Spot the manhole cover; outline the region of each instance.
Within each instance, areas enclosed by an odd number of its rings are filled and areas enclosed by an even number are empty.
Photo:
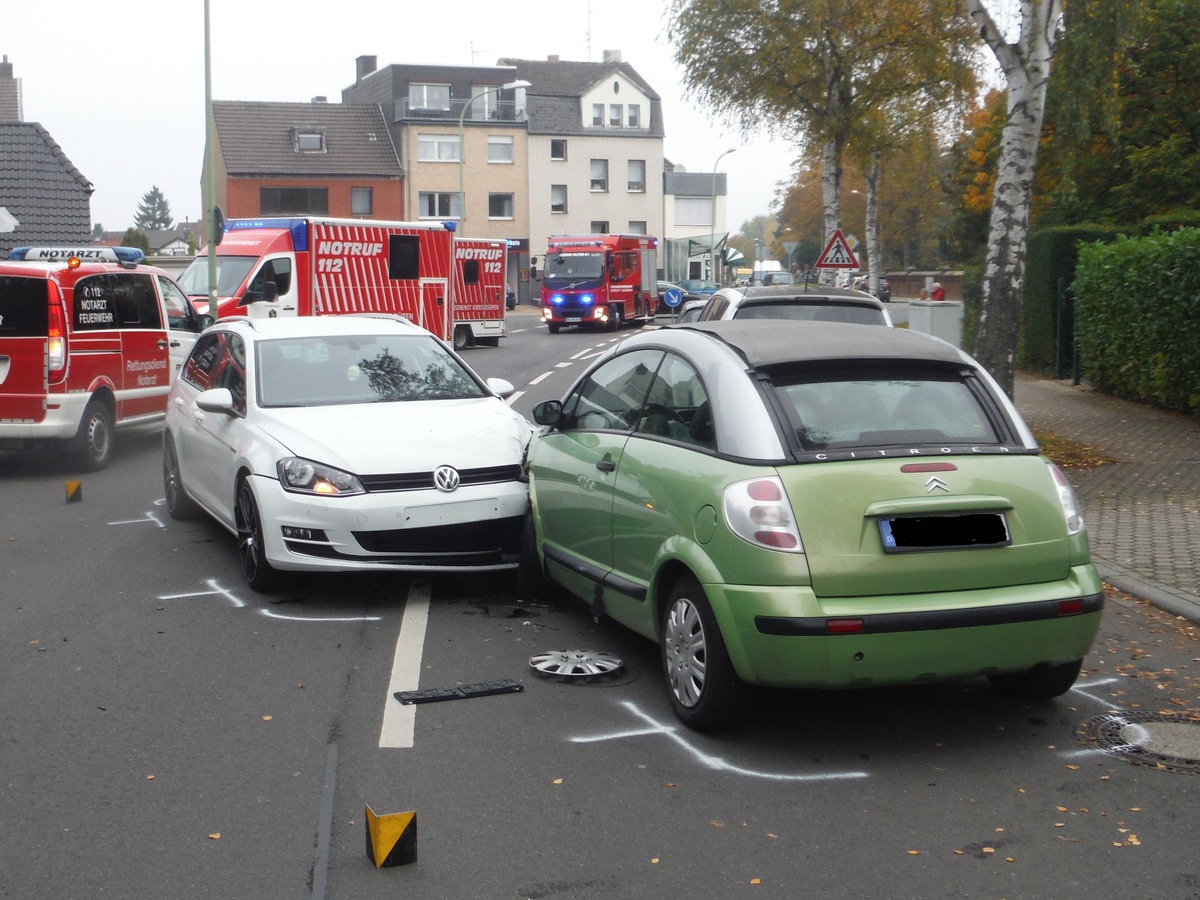
[[[584,679],[588,681],[617,672],[623,665],[623,661],[609,652],[587,649],[550,651],[531,657],[529,663],[536,673],[546,676],[556,676],[564,680]]]
[[[1104,751],[1132,762],[1180,773],[1200,774],[1200,720],[1166,714],[1126,711],[1107,714],[1089,719],[1080,729],[1081,737],[1087,742],[1097,744]]]

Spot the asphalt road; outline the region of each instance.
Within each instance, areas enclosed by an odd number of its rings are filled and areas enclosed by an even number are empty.
[[[300,579],[273,595],[257,595],[242,585],[232,538],[207,521],[173,523],[161,505],[160,436],[121,435],[112,467],[82,479],[81,501],[66,503],[66,482],[80,477],[45,453],[0,454],[0,898],[294,898],[961,897],[1198,897],[1200,874],[1195,852],[1196,772],[1134,764],[1094,739],[1097,718],[1200,709],[1200,646],[1179,621],[1127,598],[1113,597],[1099,641],[1075,690],[1056,702],[1026,706],[997,696],[983,681],[899,690],[761,693],[743,729],[708,738],[677,728],[660,682],[656,647],[569,602],[517,603],[507,578],[328,577]],[[521,389],[517,409],[562,393],[592,357],[627,334],[546,333],[531,316],[516,316],[504,345],[467,352],[479,372],[508,378]],[[365,806],[385,815],[416,811],[416,864],[378,868],[366,856]],[[607,651],[625,662],[618,674],[586,683],[536,676],[528,662],[537,653],[582,648]],[[501,680],[518,681],[521,692],[402,707],[391,692]]]

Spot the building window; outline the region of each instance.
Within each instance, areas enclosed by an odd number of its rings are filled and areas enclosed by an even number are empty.
[[[552,139],[550,143],[550,158],[553,160],[567,160],[567,141],[564,139]]]
[[[640,104],[628,104],[628,126],[631,128],[637,128],[641,127],[640,114]]]
[[[629,222],[628,233],[633,234],[644,235],[648,234],[648,226],[646,220],[631,220]]]
[[[328,215],[328,189],[323,187],[296,187],[273,186],[260,188],[260,206],[259,215]]]
[[[499,91],[494,90],[494,86],[480,85],[472,85],[472,94],[470,119],[495,119],[499,107],[500,95]]]
[[[513,211],[514,207],[513,194],[509,193],[491,193],[489,196],[489,212],[488,214],[490,219],[512,219],[514,216]]]
[[[713,213],[713,202],[711,197],[675,197],[675,221],[678,226],[710,226],[714,224]]]
[[[623,124],[623,106],[620,104],[610,104],[609,109],[609,127],[621,127]]]
[[[551,213],[566,213],[568,208],[567,199],[567,185],[551,185]]]
[[[409,104],[411,109],[427,109],[448,111],[451,107],[451,89],[449,84],[409,83]]]
[[[608,220],[593,220],[590,224],[590,233],[595,234],[606,234],[610,232]]]
[[[592,106],[592,126],[602,127],[604,124],[604,104],[600,103],[597,103]]]
[[[294,150],[301,153],[324,153],[326,149],[323,133],[318,131],[293,132]]]
[[[419,218],[459,219],[459,195],[455,192],[419,192]]]
[[[512,136],[488,136],[488,163],[514,163],[514,144]]]
[[[592,159],[590,165],[590,190],[594,192],[606,192],[608,189],[608,161],[605,159]]]
[[[646,169],[645,160],[628,160],[628,171],[627,188],[629,192],[644,192],[646,188]]]
[[[457,162],[460,158],[460,146],[458,136],[446,134],[418,134],[417,141],[417,157],[419,161],[430,161]]]
[[[369,216],[373,214],[373,188],[351,188],[351,214],[355,216]]]

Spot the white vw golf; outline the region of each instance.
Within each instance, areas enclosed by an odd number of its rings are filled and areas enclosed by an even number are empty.
[[[431,333],[397,317],[359,315],[257,320],[225,318],[200,335],[170,393],[164,439],[163,479],[168,510],[178,520],[204,510],[237,537],[243,571],[252,588],[269,591],[283,571],[393,570],[435,572],[515,570],[529,493],[520,466],[533,426],[503,401],[514,387],[503,379],[482,379]]]

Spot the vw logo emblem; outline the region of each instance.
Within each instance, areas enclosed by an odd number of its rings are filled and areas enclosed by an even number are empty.
[[[451,466],[439,466],[434,472],[434,482],[435,486],[439,491],[446,492],[453,492],[459,487],[460,481],[460,476],[457,470]]]

